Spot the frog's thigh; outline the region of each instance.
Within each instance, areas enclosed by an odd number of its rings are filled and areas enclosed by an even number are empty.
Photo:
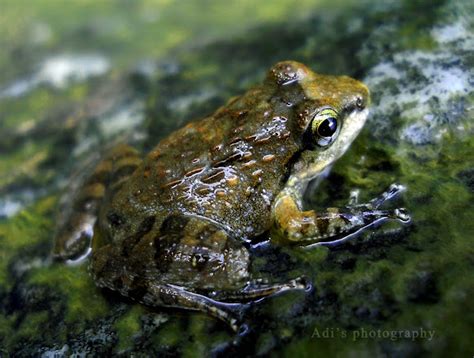
[[[140,244],[135,247],[131,256],[143,258],[145,253],[151,252],[150,247],[152,247],[154,257],[149,259],[155,263],[157,271],[161,273],[158,279],[162,282],[203,290],[220,290],[228,288],[235,289],[242,287],[248,279],[249,253],[246,247],[241,242],[230,236],[221,228],[212,222],[199,218],[177,214],[169,216],[162,224],[158,236],[151,236],[142,240]]]
[[[343,211],[337,208],[328,208],[325,212],[317,213],[313,210],[305,211],[300,210],[293,195],[284,193],[277,198],[273,207],[274,232],[277,241],[296,244],[304,246],[316,244],[326,245],[330,246],[335,245],[351,237],[368,227],[387,219],[394,219],[403,220],[403,216],[402,209],[390,210],[380,210],[365,205],[358,207],[346,207]]]
[[[118,145],[110,150],[85,179],[81,189],[72,198],[71,212],[63,218],[62,223],[58,228],[55,238],[55,246],[53,252],[54,257],[61,260],[72,259],[76,259],[86,253],[89,249],[91,240],[93,233],[93,228],[96,221],[99,208],[107,188],[119,185],[134,171],[141,161],[137,151],[133,148],[127,145]]]
[[[165,272],[161,275],[154,277],[147,276],[147,272],[153,271],[152,263],[148,262],[146,257],[141,259],[134,257],[124,257],[124,247],[106,245],[93,252],[91,272],[97,285],[119,291],[124,296],[129,297],[145,305],[156,308],[163,307],[170,307],[203,312],[219,319],[228,324],[234,331],[238,330],[239,315],[238,310],[239,305],[225,303],[216,301],[203,295],[192,292],[184,288],[184,284],[179,285],[165,282],[170,276]],[[140,250],[139,246],[134,250]]]
[[[122,293],[146,305],[156,307],[174,307],[202,312],[213,316],[229,324],[234,331],[238,329],[238,310],[239,306],[217,301],[196,292],[207,292],[231,287],[235,289],[244,285],[248,278],[249,253],[242,243],[228,236],[226,232],[213,223],[201,218],[177,214],[168,217],[161,225],[158,235],[152,232],[142,237],[137,244],[132,240],[125,240],[119,250],[112,247],[106,252],[101,250],[94,254],[93,271],[99,284],[122,290]],[[131,288],[129,292],[123,292],[127,287]],[[121,263],[126,259],[126,264]]]

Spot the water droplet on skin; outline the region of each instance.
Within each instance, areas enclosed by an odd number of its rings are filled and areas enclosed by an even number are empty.
[[[263,171],[264,170],[259,169],[257,170],[251,173],[253,174],[250,174],[254,177],[260,177],[262,175]]]
[[[236,175],[232,175],[227,178],[226,177],[226,181],[229,186],[233,186],[237,185],[238,181],[239,183],[239,179]]]
[[[263,156],[262,161],[265,162],[271,162],[275,157],[276,156],[272,154],[268,154],[268,155]]]
[[[213,150],[211,151],[218,152],[216,151],[221,151],[223,148],[223,144],[219,144],[217,145],[211,149]]]
[[[226,196],[226,191],[223,189],[218,189],[215,191],[215,195],[218,197],[222,197],[221,198]]]
[[[245,168],[253,166],[256,164],[256,160],[250,160],[250,161],[243,163],[242,166],[243,167]]]

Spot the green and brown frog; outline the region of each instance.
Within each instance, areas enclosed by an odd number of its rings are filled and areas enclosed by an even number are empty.
[[[126,145],[119,146],[110,151],[96,167],[72,203],[72,212],[57,233],[54,254],[57,259],[72,261],[91,253],[91,272],[96,283],[151,307],[176,307],[201,311],[221,319],[237,331],[240,321],[227,303],[250,301],[290,289],[305,289],[307,284],[303,278],[277,284],[263,283],[252,279],[249,269],[249,242],[269,232],[273,244],[299,246],[336,245],[368,227],[387,219],[408,222],[409,216],[403,209],[379,210],[381,204],[402,190],[402,186],[392,185],[387,192],[366,204],[351,204],[341,209],[332,208],[319,212],[302,209],[302,196],[309,182],[319,176],[345,152],[361,130],[368,116],[369,90],[360,81],[344,76],[328,76],[315,73],[301,63],[286,60],[273,66],[263,83],[252,88],[242,96],[232,99],[211,116],[189,124],[164,138],[143,160],[136,150]]]

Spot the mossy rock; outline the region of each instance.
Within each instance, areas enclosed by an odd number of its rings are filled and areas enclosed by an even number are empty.
[[[0,217],[0,345],[5,355],[74,354],[160,355],[259,354],[307,355],[314,354],[359,355],[472,354],[474,347],[470,335],[474,324],[473,307],[470,298],[474,287],[472,238],[474,206],[473,202],[474,104],[472,72],[474,46],[472,39],[474,23],[462,14],[473,13],[473,5],[466,1],[407,1],[394,2],[367,2],[336,7],[319,7],[297,22],[281,16],[276,21],[196,46],[182,46],[156,60],[152,76],[142,71],[117,69],[101,77],[74,84],[63,90],[40,87],[21,99],[0,99],[8,115],[0,125],[1,144]],[[65,186],[66,173],[84,166],[91,154],[124,139],[147,151],[161,138],[188,121],[207,115],[224,102],[262,79],[269,66],[282,59],[295,59],[322,73],[347,74],[367,82],[372,92],[372,114],[360,137],[314,192],[308,192],[306,204],[313,207],[345,206],[351,191],[360,188],[360,200],[368,200],[396,181],[408,187],[397,205],[407,206],[412,216],[412,225],[387,224],[333,250],[318,248],[309,252],[279,247],[255,252],[254,270],[277,281],[304,274],[313,281],[313,289],[307,293],[293,292],[250,305],[246,313],[251,330],[245,337],[235,337],[223,324],[203,315],[169,310],[150,311],[112,293],[96,289],[85,266],[70,267],[51,262],[49,258],[61,186]],[[13,216],[8,202],[28,203]],[[48,115],[37,119],[31,113],[46,105]],[[67,162],[72,158],[80,163],[75,166]]]

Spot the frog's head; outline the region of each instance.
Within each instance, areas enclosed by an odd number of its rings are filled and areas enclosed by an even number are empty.
[[[294,123],[298,133],[302,133],[303,150],[299,159],[293,166],[291,180],[308,180],[317,176],[345,153],[362,128],[367,118],[370,99],[369,90],[363,83],[346,76],[337,76],[321,75],[313,72],[303,64],[292,61],[286,61],[275,64],[268,77],[282,89],[287,86],[298,86],[300,94],[299,99],[295,104]]]

